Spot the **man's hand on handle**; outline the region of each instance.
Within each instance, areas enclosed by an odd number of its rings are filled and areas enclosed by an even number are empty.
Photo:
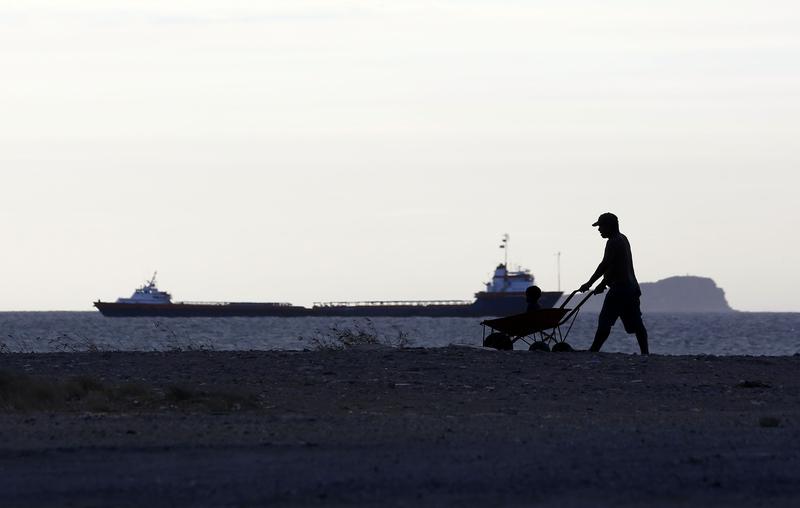
[[[591,288],[592,282],[587,282],[580,287],[579,290],[582,293],[584,293],[591,290]],[[601,294],[606,290],[607,286],[603,283],[602,283],[594,290],[594,294]]]

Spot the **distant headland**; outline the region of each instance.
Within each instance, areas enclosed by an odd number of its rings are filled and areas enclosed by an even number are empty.
[[[711,278],[694,276],[674,276],[654,282],[640,283],[642,292],[641,303],[643,312],[665,312],[688,313],[723,312],[735,312],[727,302],[724,291]],[[590,299],[585,306],[584,310],[599,311],[602,305],[603,300],[602,296]]]

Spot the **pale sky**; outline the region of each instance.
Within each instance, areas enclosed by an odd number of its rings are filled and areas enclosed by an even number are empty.
[[[306,305],[322,300],[471,298],[503,257],[498,243],[504,233],[511,234],[510,262],[531,269],[544,290],[556,290],[556,252],[562,251],[562,290],[572,290],[587,279],[602,256],[603,241],[590,225],[602,211],[614,211],[631,242],[640,282],[687,274],[713,277],[737,310],[799,311],[800,188],[800,5],[796,0],[546,1],[425,0],[383,1],[5,1],[0,1],[0,223],[2,231],[0,310],[90,310],[92,300],[126,296],[158,269],[160,286],[180,300],[286,301]]]

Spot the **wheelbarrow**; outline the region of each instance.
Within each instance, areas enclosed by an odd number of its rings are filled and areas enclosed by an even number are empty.
[[[566,307],[580,290],[573,291],[565,301],[557,308],[541,309],[494,319],[485,320],[480,323],[483,327],[483,346],[500,350],[512,350],[516,342],[520,340],[529,345],[529,350],[548,351],[572,351],[573,349],[566,341],[581,307],[595,294],[599,293],[597,287],[589,292],[574,308],[570,309]],[[490,335],[486,335],[486,328],[491,330]]]

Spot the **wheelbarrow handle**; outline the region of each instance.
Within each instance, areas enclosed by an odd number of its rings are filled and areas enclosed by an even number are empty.
[[[569,312],[562,320],[559,324],[563,324],[569,321],[570,318],[579,312],[580,308],[594,295],[598,293],[596,293],[597,288],[588,291],[586,296],[572,309]],[[560,308],[565,308],[566,304],[581,290],[576,290],[567,298]]]
[[[570,294],[567,298],[560,306],[559,308],[565,308],[566,306],[572,299],[575,295],[581,292],[579,288]],[[600,294],[596,291],[603,285],[601,284],[594,289],[589,290],[587,297],[577,306],[579,307],[590,297],[595,294]]]
[[[569,302],[576,294],[580,292],[580,290],[574,290],[569,296],[561,305],[560,308],[562,309],[566,307],[566,306]]]

